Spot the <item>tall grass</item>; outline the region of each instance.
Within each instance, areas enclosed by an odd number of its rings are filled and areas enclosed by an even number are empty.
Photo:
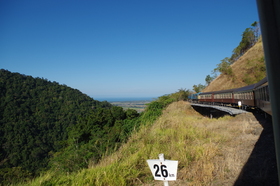
[[[132,135],[128,142],[122,146],[119,150],[112,155],[104,158],[98,165],[90,164],[89,168],[76,173],[67,175],[51,172],[45,174],[31,182],[27,185],[95,185],[99,186],[118,185],[137,185],[152,183],[154,182],[146,161],[148,159],[157,159],[159,153],[164,153],[166,159],[179,160],[179,168],[178,179],[185,180],[185,182],[194,183],[204,182],[205,183],[213,179],[212,174],[214,167],[210,160],[218,153],[217,146],[222,137],[200,127],[196,127],[194,123],[199,122],[203,123],[210,120],[194,113],[188,105],[183,102],[172,103],[165,111],[163,115],[156,120],[153,125],[142,125],[138,132]],[[192,167],[191,172],[189,167]]]

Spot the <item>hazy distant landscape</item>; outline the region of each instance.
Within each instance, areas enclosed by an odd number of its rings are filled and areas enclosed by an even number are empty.
[[[112,105],[119,106],[125,109],[125,110],[128,109],[133,109],[137,111],[138,112],[143,112],[147,105],[147,104],[151,102],[152,100],[150,101],[146,100],[148,101],[143,100],[145,101],[120,101],[110,102]]]
[[[114,102],[118,102],[133,101],[152,101],[157,98],[155,97],[106,97],[102,98],[104,97],[100,98],[92,97],[94,99],[100,101]]]
[[[147,105],[145,104],[147,104],[156,99],[157,98],[148,97],[144,97],[130,98],[132,97],[124,98],[126,97],[118,98],[94,98],[93,96],[93,99],[95,99],[99,101],[106,101],[112,104],[112,105],[119,106],[126,110],[127,109],[133,109],[137,111],[139,114],[139,112],[143,112]]]

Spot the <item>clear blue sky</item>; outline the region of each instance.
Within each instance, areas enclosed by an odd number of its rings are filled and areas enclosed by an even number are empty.
[[[254,22],[259,20],[255,0],[119,0],[12,0],[0,0],[0,68],[6,69],[10,71],[42,78],[72,87],[94,98],[107,97],[156,97],[175,92],[179,89],[191,89],[194,84],[205,84],[205,78],[223,58],[231,56],[233,50],[240,43],[242,32]]]

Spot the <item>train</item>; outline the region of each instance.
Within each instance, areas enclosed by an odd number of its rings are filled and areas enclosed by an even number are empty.
[[[191,94],[188,98],[190,102],[202,104],[207,104],[225,106],[237,107],[241,107],[244,109],[254,108],[255,109],[259,109],[270,115],[272,115],[272,113],[269,95],[268,82],[267,77],[265,77],[265,78],[258,82],[254,84],[238,88],[217,91],[207,92],[200,92],[195,94]]]

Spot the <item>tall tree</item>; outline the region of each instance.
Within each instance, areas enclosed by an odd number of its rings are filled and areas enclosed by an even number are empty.
[[[207,75],[205,79],[207,87],[214,79],[216,78],[209,75]]]
[[[259,22],[256,21],[250,25],[254,28],[253,29],[255,37],[255,41],[256,43],[259,38],[261,33],[260,32],[260,27]]]
[[[197,93],[201,92],[205,87],[204,85],[200,84],[196,85],[193,85],[193,90]]]
[[[221,60],[221,63],[217,64],[217,68],[214,69],[214,72],[219,72],[226,75],[233,75],[233,73],[232,69],[230,65],[231,65],[231,62],[227,59],[229,58],[224,58],[226,59]]]

